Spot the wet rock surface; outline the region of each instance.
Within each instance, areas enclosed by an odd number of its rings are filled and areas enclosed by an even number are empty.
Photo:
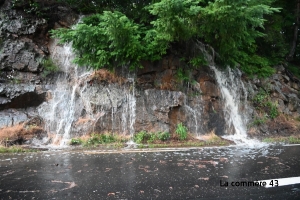
[[[91,151],[79,152],[51,152],[20,154],[12,154],[0,155],[0,170],[1,180],[0,189],[0,196],[4,199],[50,199],[54,198],[59,199],[220,199],[252,199],[300,199],[300,184],[282,186],[274,187],[267,188],[258,186],[231,186],[232,182],[237,183],[260,180],[276,180],[280,178],[299,177],[299,146],[287,147],[280,147],[276,146],[257,149],[239,148],[241,147],[215,148],[167,150],[149,152],[139,150],[135,152],[122,151],[117,153],[112,151],[104,152]]]
[[[41,71],[41,64],[40,64],[43,58],[44,57],[43,52],[39,52],[39,49],[35,49],[35,45],[32,40],[28,39],[18,40],[13,40],[9,39],[4,42],[2,49],[2,52],[0,57],[0,61],[1,65],[0,67],[1,71],[7,71],[11,70],[12,71],[17,70],[15,71],[32,72],[37,72]]]
[[[20,2],[4,1],[0,2],[0,75],[0,111],[1,119],[0,128],[8,126],[13,126],[31,119],[34,115],[27,115],[29,108],[35,110],[43,102],[49,99],[49,84],[51,85],[55,79],[46,78],[43,74],[44,69],[43,62],[49,54],[48,46],[49,40],[49,35],[48,31],[54,27],[70,26],[78,18],[76,14],[67,8],[59,8],[59,4],[55,4],[51,1],[43,2],[39,2],[43,6],[39,8],[42,12],[40,14],[29,12],[25,0],[21,6]]]
[[[294,76],[282,65],[275,67],[277,71],[274,75],[264,80],[256,82],[252,81],[255,91],[252,92],[249,100],[255,96],[260,91],[267,91],[270,95],[270,100],[278,109],[280,116],[273,120],[269,121],[264,125],[258,126],[256,136],[262,135],[267,136],[274,136],[285,135],[285,136],[299,133],[300,129],[299,130],[298,120],[300,116],[300,106],[299,85],[300,81]]]
[[[27,114],[22,110],[8,109],[4,112],[0,112],[0,128],[12,126],[25,122],[25,121],[29,119],[28,118]]]
[[[178,123],[182,123],[188,127],[189,132],[196,136],[214,131],[218,135],[223,135],[226,124],[224,119],[223,104],[220,92],[212,71],[210,71],[211,74],[205,73],[205,70],[198,72],[200,83],[196,82],[194,87],[190,87],[186,86],[181,83],[176,83],[175,75],[175,71],[171,73],[170,83],[172,82],[172,87],[183,87],[182,91],[161,89],[161,86],[148,88],[155,81],[161,83],[165,83],[163,82],[165,71],[171,70],[169,65],[174,62],[174,58],[165,59],[163,62],[153,65],[148,64],[140,71],[135,83],[128,81],[122,84],[114,83],[95,83],[94,79],[89,80],[85,80],[88,84],[80,85],[78,96],[84,97],[85,101],[90,103],[89,109],[92,109],[92,113],[98,113],[96,121],[91,125],[91,120],[88,120],[85,107],[79,107],[84,110],[77,112],[82,113],[81,118],[96,132],[116,132],[124,134],[130,134],[130,127],[136,132],[145,130],[152,132],[167,132],[174,133]],[[75,135],[81,134],[77,131],[83,129],[79,128],[74,125],[73,130]],[[205,86],[204,81],[210,84],[213,90]],[[146,84],[144,80],[151,71],[151,73]],[[167,66],[163,66],[164,62],[169,64]],[[82,123],[76,123],[79,125],[82,127]],[[207,92],[202,93],[202,89]],[[87,103],[78,103],[84,105]],[[84,123],[83,120],[79,120]]]
[[[66,68],[68,57],[62,53],[64,45],[58,45],[49,35],[49,30],[55,28],[70,27],[75,23],[79,16],[69,8],[63,6],[52,1],[39,1],[43,13],[25,13],[26,2],[12,6],[12,1],[0,1],[0,37],[0,113],[2,117],[0,124],[0,128],[29,120],[36,115],[27,115],[26,109],[30,107],[44,120],[45,129],[51,134],[59,134],[61,138],[64,132],[70,132],[69,137],[74,137],[95,132],[111,132],[129,135],[144,130],[152,132],[175,132],[177,124],[181,122],[186,126],[191,134],[197,136],[213,132],[217,135],[232,134],[236,132],[234,125],[235,119],[229,119],[230,110],[226,105],[224,97],[213,70],[207,66],[191,70],[188,75],[190,80],[187,84],[178,78],[177,69],[187,65],[174,55],[167,55],[162,60],[155,62],[142,62],[144,68],[135,71],[135,75],[129,78],[127,69],[122,68],[116,69],[116,73],[100,80],[89,78],[74,77],[78,70],[73,69],[69,71]],[[300,117],[300,81],[291,74],[284,66],[276,66],[277,73],[265,80],[253,79],[249,80],[237,70],[228,75],[228,81],[223,84],[233,88],[234,81],[242,78],[244,86],[235,88],[235,103],[239,102],[238,110],[242,114],[244,123],[251,126],[259,116],[253,104],[253,98],[262,88],[270,92],[271,101],[278,106],[279,112],[295,120]],[[255,126],[253,135],[261,135],[279,134],[288,135],[299,132],[299,126],[289,119],[279,118],[263,125]],[[60,68],[58,73],[47,75],[43,60],[51,57]],[[63,83],[69,85],[69,94],[54,92],[57,88],[65,86],[57,84],[63,76],[67,80]],[[49,103],[54,99],[60,102],[58,106]],[[56,118],[67,122],[53,122]],[[73,85],[77,86],[73,93]],[[122,78],[113,81],[118,76]],[[66,50],[71,52],[70,48]]]

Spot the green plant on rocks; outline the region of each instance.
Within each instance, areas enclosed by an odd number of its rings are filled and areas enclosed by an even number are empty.
[[[157,135],[158,139],[162,141],[165,141],[170,139],[170,133],[166,132],[158,132]]]
[[[260,117],[256,117],[253,122],[252,124],[255,125],[261,125],[265,123],[267,119],[267,117],[265,116],[261,118]]]
[[[259,113],[259,114],[265,116],[262,118],[258,118],[256,117],[253,123],[253,125],[259,125],[264,124],[267,120],[268,119],[275,119],[279,114],[278,107],[277,103],[272,102],[270,96],[270,91],[268,88],[270,87],[266,87],[266,89],[263,89],[261,88],[258,93],[254,96],[253,101],[254,106]]]
[[[72,138],[70,142],[70,145],[79,145],[83,144],[83,141],[79,138]]]
[[[183,69],[184,68],[178,68],[176,72],[176,75],[179,81],[182,82],[189,82],[190,80],[189,73],[188,71]]]
[[[187,137],[188,132],[187,131],[187,127],[185,126],[181,123],[177,124],[177,126],[176,131],[175,131],[179,138],[179,140],[185,140]]]
[[[59,67],[50,59],[43,59],[45,60],[41,60],[43,61],[41,62],[44,68],[42,74],[43,77],[45,77],[52,73],[58,72],[59,71]]]
[[[88,139],[87,142],[88,145],[93,145],[102,144],[111,143],[116,141],[116,138],[111,134],[98,134],[94,133],[90,136],[92,137]]]
[[[150,135],[149,133],[150,137],[147,141],[147,143],[151,143],[155,142],[158,138],[158,135],[155,133],[150,133]]]
[[[266,99],[268,99],[269,94],[268,91],[265,90],[261,88],[257,94],[255,95],[253,99],[254,103],[258,105],[259,106],[263,104]]]
[[[81,66],[89,66],[95,69],[120,67],[125,65],[133,69],[142,67],[141,61],[147,60],[151,61],[160,60],[164,55],[178,47],[188,47],[191,52],[185,52],[183,56],[192,69],[206,62],[198,46],[189,47],[198,41],[202,41],[215,49],[219,56],[216,56],[218,62],[233,67],[240,66],[244,72],[261,77],[271,75],[274,71],[270,66],[269,59],[260,54],[258,39],[264,40],[266,35],[264,29],[264,25],[267,21],[266,17],[279,12],[279,8],[272,7],[273,0],[230,1],[218,0],[211,1],[195,0],[146,0],[142,1],[98,0],[90,1],[60,0],[68,5],[77,7],[81,11],[88,11],[95,14],[84,17],[81,22],[71,29],[59,29],[51,31],[52,36],[59,38],[61,42],[71,42],[76,56],[74,62]],[[179,73],[179,77],[183,80],[187,78],[185,74]],[[31,8],[36,12],[38,6],[32,3]],[[271,41],[271,45],[276,45],[275,41]]]
[[[150,140],[150,135],[145,131],[141,131],[137,133],[134,135],[134,142],[139,143],[137,144],[145,143],[149,138]]]
[[[271,119],[275,119],[279,114],[277,107],[277,105],[278,104],[274,103],[268,101],[266,104],[266,105],[269,109],[269,110],[268,114]]]
[[[146,143],[150,144],[153,143],[158,140],[163,141],[165,141],[169,139],[170,138],[170,134],[168,132],[164,132],[150,133],[145,131],[141,131],[137,133],[136,133],[134,137],[134,142],[138,143],[139,144]]]

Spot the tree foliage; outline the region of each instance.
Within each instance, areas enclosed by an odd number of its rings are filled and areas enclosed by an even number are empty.
[[[262,76],[266,76],[273,72],[267,60],[257,55],[257,47],[256,40],[266,35],[260,30],[264,29],[265,16],[279,11],[279,9],[270,7],[271,1],[251,0],[246,1],[242,0],[216,0],[209,3],[201,9],[201,24],[199,34],[204,40],[216,49],[219,55],[219,61],[220,61],[231,66],[235,66],[239,63],[242,69],[249,74],[256,74],[258,73]]]
[[[199,7],[200,0],[193,0],[195,1],[187,0],[163,0],[153,4],[147,7],[147,8],[151,14],[157,17],[156,20],[152,21],[153,28],[157,31],[162,39],[170,42],[186,40],[196,35],[198,27],[196,19],[198,14],[200,13],[200,5]]]
[[[83,19],[83,23],[78,24],[75,29],[60,29],[56,31],[53,31],[54,36],[57,36],[61,38],[61,42],[72,42],[72,45],[78,56],[74,61],[80,65],[87,65],[90,67],[97,69],[104,67],[109,67],[125,65],[130,63],[132,67],[138,67],[140,59],[144,56],[142,43],[140,33],[139,26],[130,20],[123,14],[117,11],[113,12],[109,11],[104,11],[102,15],[98,14]]]
[[[264,21],[263,14],[271,14],[271,13],[279,10],[266,5],[262,5],[259,0],[246,1],[232,0],[225,1],[223,0],[215,0],[217,1],[207,3],[209,5],[202,9],[202,22],[200,30],[201,37],[205,38],[206,42],[210,43],[217,48],[220,55],[225,58],[230,58],[232,54],[238,54],[239,49],[249,52],[255,52],[255,39],[258,37],[262,37],[264,34],[257,29],[258,27],[263,28]],[[233,63],[236,60],[232,60]]]
[[[272,73],[271,62],[266,51],[261,49],[259,44],[273,44],[278,34],[279,29],[277,25],[267,22],[268,27],[265,31],[264,26],[268,16],[278,15],[279,9],[272,6],[273,0],[215,0],[211,1],[205,0],[156,0],[140,1],[136,0],[120,1],[97,1],[91,1],[88,5],[95,8],[98,13],[85,18],[73,29],[60,29],[52,31],[54,37],[60,38],[62,42],[72,42],[77,54],[76,62],[80,65],[86,65],[97,69],[103,67],[112,67],[124,65],[129,65],[133,68],[140,67],[140,60],[157,60],[176,44],[182,44],[186,46],[197,41],[202,41],[211,46],[218,52],[218,62],[234,67],[240,65],[241,69],[250,74],[258,74],[262,76],[266,76]],[[186,59],[190,60],[199,59],[199,52]],[[275,49],[271,56],[282,55],[285,50],[281,52]],[[269,31],[276,33],[267,42]],[[74,0],[66,0],[70,3]],[[88,1],[79,1],[83,3]]]

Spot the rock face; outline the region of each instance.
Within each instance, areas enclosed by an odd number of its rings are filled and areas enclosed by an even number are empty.
[[[252,98],[262,89],[266,91],[270,94],[269,101],[273,103],[278,109],[279,114],[282,115],[272,120],[268,121],[267,123],[257,127],[257,129],[253,135],[259,136],[286,135],[298,134],[300,130],[299,129],[298,121],[300,116],[300,89],[299,87],[300,81],[293,75],[282,65],[276,67],[276,73],[270,77],[264,80],[253,80],[252,85],[254,88],[251,98]]]
[[[91,132],[110,132],[128,135],[144,130],[152,132],[167,132],[174,133],[177,124],[182,123],[188,127],[189,132],[196,136],[214,131],[217,135],[223,135],[226,128],[226,124],[224,116],[221,94],[215,81],[213,72],[207,68],[194,72],[195,83],[191,87],[178,81],[176,77],[176,68],[172,69],[173,67],[172,62],[180,63],[178,58],[177,60],[172,57],[167,57],[162,61],[152,65],[148,62],[143,69],[139,71],[136,79],[129,78],[125,78],[122,83],[109,83],[112,78],[107,75],[104,77],[110,77],[106,80],[96,81],[93,74],[79,83],[76,91],[78,91],[73,104],[77,105],[74,111],[76,120],[71,125],[70,135],[77,136]],[[166,75],[170,83],[169,90],[164,90],[160,88],[165,84]],[[121,69],[118,76],[123,77],[127,77],[127,72]],[[94,74],[101,74],[110,73],[105,70],[100,70]],[[55,117],[48,117],[56,120],[50,123],[58,124]],[[179,92],[178,87],[183,89]],[[67,99],[72,99],[72,96]]]
[[[67,24],[73,24],[76,18],[72,11],[64,9],[63,13],[58,7],[58,5],[48,5],[49,13],[44,13],[48,19],[46,20],[41,16],[33,15],[26,13],[25,7],[12,5],[13,1],[5,0],[0,2],[0,79],[0,129],[11,126],[16,126],[30,120],[38,115],[36,108],[43,102],[47,100],[49,92],[49,86],[53,80],[44,77],[42,73],[44,69],[42,62],[49,53],[47,44],[49,40],[48,30],[55,26],[55,21]],[[50,11],[56,7],[55,12]]]
[[[175,91],[148,89],[149,90],[139,91],[137,96],[132,98],[135,98],[135,105],[134,106],[130,95],[132,94],[122,91],[124,90],[114,90],[114,95],[109,95],[110,100],[106,101],[97,101],[102,103],[101,107],[107,109],[103,109],[103,115],[97,121],[95,125],[95,132],[117,132],[125,134],[130,134],[131,128],[130,130],[130,126],[134,132],[138,132],[144,130],[155,132],[159,131],[166,132],[170,132],[170,124],[172,109],[178,108],[184,105],[185,96],[183,93]],[[104,102],[108,102],[110,106],[105,105]]]
[[[24,40],[19,40],[15,41],[11,40],[6,40],[3,45],[2,53],[0,58],[1,66],[1,70],[8,70],[10,69],[14,71],[33,72],[37,72],[42,69],[40,69],[40,62],[43,58],[42,55],[37,52],[34,48],[32,40],[28,39],[22,39]]]
[[[231,134],[235,133],[235,119],[229,116],[231,107],[226,106],[226,100],[218,82],[214,71],[210,67],[206,66],[193,70],[188,75],[191,83],[185,83],[178,79],[177,70],[185,65],[179,58],[170,55],[165,57],[160,62],[142,62],[144,68],[130,73],[124,68],[117,69],[115,75],[105,70],[89,72],[69,66],[70,60],[69,55],[63,54],[63,51],[70,51],[70,48],[65,48],[61,45],[55,45],[54,40],[49,38],[49,29],[63,27],[70,27],[79,17],[69,9],[54,3],[47,3],[48,11],[41,16],[28,14],[22,9],[22,4],[17,7],[12,7],[12,1],[0,1],[0,121],[0,132],[5,128],[17,126],[22,124],[23,128],[35,127],[34,131],[26,132],[23,134],[36,133],[40,135],[58,135],[61,140],[94,132],[111,132],[128,135],[144,130],[152,132],[167,132],[174,133],[178,123],[183,123],[191,134],[197,136],[213,132],[218,135]],[[233,103],[238,104],[237,109],[242,115],[242,121],[252,126],[259,114],[253,102],[253,98],[257,95],[261,88],[269,90],[270,101],[276,104],[280,113],[284,114],[286,118],[281,116],[255,128],[248,128],[248,132],[255,136],[262,134],[287,134],[296,133],[300,130],[289,118],[295,119],[300,117],[300,82],[282,66],[278,66],[276,74],[265,80],[248,80],[238,72],[228,73],[228,80],[223,83],[225,87],[234,88]],[[60,68],[60,72],[50,75],[45,74],[46,68],[42,61],[50,56]],[[243,78],[242,86],[235,86],[235,80]]]

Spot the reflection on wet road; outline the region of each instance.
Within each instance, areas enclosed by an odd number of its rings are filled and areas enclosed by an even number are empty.
[[[268,186],[271,180],[275,181],[281,178],[300,177],[300,146],[275,146],[257,149],[229,147],[223,148],[211,148],[183,149],[175,151],[143,152],[144,151],[130,152],[124,151],[120,153],[90,151],[78,152],[70,151],[30,153],[22,154],[0,154],[0,199],[124,199],[300,199],[300,184],[294,183],[290,185],[274,187],[264,187],[253,185],[253,181],[268,180]]]

